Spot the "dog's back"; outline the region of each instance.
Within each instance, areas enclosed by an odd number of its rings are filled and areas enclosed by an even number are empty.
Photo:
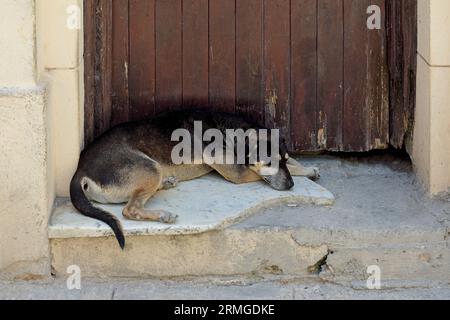
[[[159,221],[165,223],[174,223],[177,216],[163,210],[147,210],[144,205],[158,190],[174,187],[178,182],[198,178],[214,170],[228,181],[238,184],[263,180],[276,190],[289,190],[294,184],[291,173],[312,178],[318,177],[318,168],[305,168],[288,156],[286,145],[276,132],[269,139],[268,134],[256,135],[256,144],[252,144],[246,136],[247,129],[254,129],[254,132],[264,128],[238,115],[220,112],[198,111],[180,111],[170,112],[149,120],[122,124],[106,132],[98,138],[82,152],[77,170],[71,182],[70,191],[72,203],[82,214],[105,222],[112,228],[122,249],[126,243],[120,222],[115,216],[93,205],[91,201],[102,203],[127,203],[123,210],[124,217],[135,220]],[[179,129],[189,136],[189,153],[188,162],[174,163],[173,152],[182,142],[172,140],[172,135]],[[210,153],[203,151],[205,135],[211,129],[215,129],[214,139],[222,143],[214,151],[214,156]],[[270,158],[269,162],[257,158],[255,162],[249,160],[256,154],[260,158],[260,146],[265,145],[266,151],[270,149]],[[200,147],[200,162],[192,161],[191,152],[199,138],[202,139]],[[226,157],[231,156],[231,162],[210,161],[209,157],[217,157],[217,153],[222,154],[226,146]],[[234,145],[235,136],[228,138],[228,131],[244,133],[241,144]],[[266,169],[275,169],[270,175]],[[271,168],[275,159],[276,168]],[[230,155],[228,145],[232,147]],[[239,162],[244,157],[244,162]]]
[[[122,248],[125,241],[120,223],[115,216],[92,205],[91,200],[103,203],[116,203],[129,202],[122,213],[129,219],[174,222],[176,217],[164,211],[148,212],[144,209],[145,202],[158,190],[173,185],[178,181],[183,181],[196,178],[215,170],[210,166],[203,164],[173,165],[171,157],[173,148],[178,142],[171,140],[172,134],[176,129],[184,129],[192,135],[194,130],[194,121],[200,121],[204,131],[214,128],[223,133],[228,129],[240,128],[245,129],[260,127],[236,115],[218,112],[198,111],[174,111],[159,116],[149,120],[122,124],[111,129],[100,136],[81,153],[78,168],[71,182],[70,188],[72,203],[84,215],[101,220],[111,226]],[[241,167],[237,167],[239,177],[249,181],[259,179],[255,174]],[[231,175],[219,172],[227,178]],[[236,170],[232,169],[230,173],[234,174]]]

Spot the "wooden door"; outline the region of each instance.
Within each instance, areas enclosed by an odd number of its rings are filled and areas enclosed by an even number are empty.
[[[416,0],[85,0],[85,135],[87,143],[115,124],[148,118],[167,110],[181,108],[207,108],[245,114],[271,127],[278,127],[287,139],[293,151],[365,151],[403,145],[411,126],[414,107],[416,34]],[[367,25],[369,5],[377,5],[381,10],[383,24],[380,30],[368,30]]]

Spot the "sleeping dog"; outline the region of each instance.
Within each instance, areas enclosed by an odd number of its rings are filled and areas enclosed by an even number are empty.
[[[122,249],[126,244],[120,221],[113,215],[93,205],[92,202],[113,204],[124,203],[123,216],[128,219],[154,221],[166,223],[175,223],[177,216],[163,210],[149,210],[144,207],[147,202],[158,190],[174,187],[179,182],[195,179],[214,171],[230,182],[238,184],[263,180],[276,190],[290,190],[294,184],[292,176],[304,176],[314,179],[319,177],[318,168],[305,168],[288,155],[286,146],[282,137],[274,142],[257,134],[255,147],[249,146],[249,139],[246,140],[244,163],[216,162],[206,159],[192,163],[173,163],[173,151],[177,144],[173,137],[173,133],[180,129],[195,135],[195,123],[202,123],[202,130],[215,129],[224,134],[230,129],[250,130],[263,128],[237,115],[217,112],[197,111],[175,111],[144,121],[122,124],[111,129],[99,137],[81,153],[79,163],[70,185],[71,200],[76,209],[86,216],[103,221],[111,227]],[[263,143],[271,144],[268,149],[273,150],[273,145],[277,147],[271,156],[276,156],[277,169],[269,174],[267,169],[268,163],[260,159],[258,149]],[[257,153],[256,161],[250,161],[251,152]],[[235,147],[231,152],[238,152]],[[234,159],[238,159],[235,153]]]

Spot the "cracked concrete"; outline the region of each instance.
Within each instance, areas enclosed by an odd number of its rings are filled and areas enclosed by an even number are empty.
[[[326,245],[300,245],[292,240],[291,231],[249,230],[244,231],[228,229],[227,230],[211,232],[195,235],[173,236],[129,237],[127,248],[123,252],[118,249],[112,238],[88,238],[52,239],[53,266],[57,274],[64,274],[67,267],[74,264],[78,265],[87,276],[141,277],[155,277],[221,275],[234,275],[269,274],[278,273],[309,276],[308,267],[315,264],[329,251]]]
[[[420,277],[431,279],[450,279],[450,260],[448,246],[450,203],[447,199],[431,199],[427,197],[415,179],[408,160],[388,155],[384,156],[349,158],[322,157],[318,158],[303,158],[302,162],[308,165],[321,167],[322,173],[321,184],[335,195],[336,201],[333,206],[323,208],[308,206],[295,207],[275,206],[267,209],[234,227],[235,229],[264,228],[270,229],[274,220],[279,230],[291,230],[298,244],[326,244],[333,253],[328,256],[327,263],[333,270],[332,274],[349,279],[365,279],[367,265],[380,265],[385,277],[392,279],[413,279]]]

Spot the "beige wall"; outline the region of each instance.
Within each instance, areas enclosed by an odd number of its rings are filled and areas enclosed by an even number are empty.
[[[418,67],[417,90],[417,102],[412,157],[418,176],[432,195],[447,195],[450,190],[450,67],[450,0],[418,0]]]
[[[49,274],[49,247],[47,235],[47,223],[53,201],[52,174],[49,169],[48,161],[51,154],[48,149],[47,132],[47,114],[45,106],[45,87],[37,85],[31,88],[21,88],[17,87],[7,93],[5,88],[0,90],[0,121],[2,125],[0,137],[0,144],[2,148],[0,159],[0,222],[0,275],[10,277]]]
[[[49,273],[49,246],[47,234],[47,223],[54,197],[53,186],[52,155],[49,143],[47,98],[45,81],[38,82],[37,75],[35,30],[35,5],[33,0],[1,0],[0,5],[0,12],[2,12],[0,40],[0,118],[1,127],[0,138],[1,151],[0,158],[0,239],[0,276],[31,278]]]
[[[68,8],[76,6],[82,9],[82,0],[37,0],[38,22],[42,31],[37,42],[42,46],[39,56],[39,71],[49,77],[49,97],[48,106],[51,111],[51,126],[54,134],[52,136],[54,140],[52,145],[56,160],[54,168],[56,178],[55,185],[57,196],[68,196],[69,192],[68,188],[71,177],[76,168],[83,137],[83,108],[82,75],[83,66],[82,53],[82,29],[71,29],[67,27],[67,22],[70,15]],[[82,28],[82,18],[80,22]]]
[[[81,79],[81,30],[70,30],[66,24],[68,14],[66,10],[71,5],[79,5],[83,0],[1,0],[0,5],[2,16],[0,23],[0,91],[0,144],[1,148],[0,163],[0,251],[0,277],[32,279],[50,275],[50,261],[49,244],[47,232],[49,219],[56,193],[60,195],[67,195],[67,182],[75,168],[82,141],[82,97],[80,85]]]
[[[34,5],[32,0],[2,0],[0,4],[1,11],[0,28],[0,57],[0,87],[12,87],[35,86],[35,67],[36,69],[34,49],[35,47],[34,26],[35,22],[34,15]]]

